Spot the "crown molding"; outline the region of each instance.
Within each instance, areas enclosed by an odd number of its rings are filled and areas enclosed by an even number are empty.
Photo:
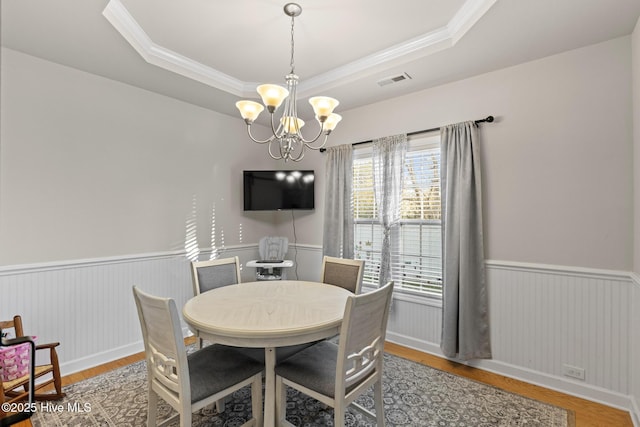
[[[469,0],[471,1],[466,1],[446,26],[451,36],[451,42],[453,46],[472,28],[491,7],[495,4],[497,0]]]
[[[238,96],[244,96],[255,87],[255,83],[247,83],[219,71],[155,43],[151,39],[119,0],[110,0],[103,11],[103,15],[111,24],[140,55],[146,62]]]
[[[300,97],[305,97],[320,89],[327,89],[388,68],[417,59],[454,46],[498,0],[467,0],[459,10],[445,26],[393,46],[316,76],[307,79],[299,84],[298,90]],[[255,88],[258,83],[242,81],[155,43],[150,38],[119,0],[110,0],[102,14],[111,24],[140,55],[146,62],[208,85],[240,97],[255,97]]]
[[[338,84],[342,84],[363,76],[373,74],[387,68],[411,61],[453,47],[480,19],[498,0],[467,0],[450,21],[445,26],[380,51],[324,73],[307,79],[300,83],[298,90],[301,97],[309,96],[311,91],[330,88]]]

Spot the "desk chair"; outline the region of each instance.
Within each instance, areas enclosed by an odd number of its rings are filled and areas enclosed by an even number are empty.
[[[339,346],[325,339],[276,365],[276,420],[283,425],[290,425],[286,420],[286,386],[296,389],[329,406],[334,408],[334,426],[343,427],[345,423],[345,412],[348,405],[352,404],[357,409],[377,420],[377,427],[384,427],[384,414],[382,390],[383,359],[386,330],[394,282],[390,282],[381,288],[365,294],[350,296],[346,304]],[[353,401],[373,384],[376,415],[357,404]]]
[[[339,286],[348,290],[355,294],[359,294],[361,289],[363,277],[365,260],[347,259],[324,256],[323,259],[321,273],[321,282],[334,285]]]
[[[40,353],[48,353],[48,363],[36,365],[34,371],[33,375],[35,379],[49,377],[44,381],[35,383],[34,398],[37,400],[57,400],[62,398],[66,395],[62,391],[62,386],[57,353],[56,348],[60,344],[57,342],[45,344],[39,344],[35,346],[35,351],[44,350]],[[26,375],[7,381],[3,381],[0,377],[0,397],[2,402],[12,402],[22,400],[28,396],[30,375]],[[0,329],[5,332],[8,330],[13,329],[16,338],[25,337],[21,316],[15,315],[12,320],[0,321]],[[41,391],[51,384],[55,387],[53,391]]]
[[[241,426],[262,426],[262,377],[263,365],[227,346],[211,345],[187,355],[175,300],[150,295],[133,286],[133,292],[143,336],[147,369],[148,393],[148,427],[156,426],[158,396],[164,400],[179,413],[170,419],[180,417],[180,426],[192,426],[192,413],[222,399],[247,385],[251,385],[252,418]],[[165,419],[162,425],[169,422]]]

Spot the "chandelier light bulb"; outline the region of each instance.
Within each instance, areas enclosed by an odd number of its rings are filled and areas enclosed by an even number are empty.
[[[264,84],[257,87],[257,91],[262,98],[263,102],[270,112],[274,111],[281,105],[285,98],[289,95],[289,91],[283,87],[273,84]]]
[[[339,101],[333,98],[321,96],[309,98],[309,102],[312,106],[314,110],[315,114],[320,120],[320,122],[324,122],[323,117],[325,118],[328,117],[339,103]]]
[[[286,133],[293,134],[297,134],[299,130],[304,126],[305,122],[299,118],[287,116],[288,117],[282,117],[280,121],[284,128]]]
[[[235,106],[238,108],[242,117],[246,122],[251,123],[257,118],[264,109],[263,105],[253,101],[248,101],[238,101]]]
[[[339,114],[333,113],[328,116],[324,123],[324,128],[327,133],[328,133],[334,130],[337,124],[342,120],[342,116],[339,115]]]

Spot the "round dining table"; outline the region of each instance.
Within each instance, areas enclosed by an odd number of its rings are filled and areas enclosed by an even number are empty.
[[[198,337],[215,343],[241,347],[265,348],[265,380],[264,425],[271,427],[275,425],[275,378],[276,348],[307,343],[333,336],[339,333],[347,299],[352,293],[340,287],[317,282],[286,280],[270,281],[249,282],[217,288],[194,297],[187,301],[183,308],[183,317],[192,332]]]

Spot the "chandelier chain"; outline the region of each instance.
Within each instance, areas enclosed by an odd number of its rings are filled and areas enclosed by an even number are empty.
[[[291,74],[295,74],[294,55],[294,22],[295,18],[292,14],[291,19],[291,55],[290,62],[291,70]]]

